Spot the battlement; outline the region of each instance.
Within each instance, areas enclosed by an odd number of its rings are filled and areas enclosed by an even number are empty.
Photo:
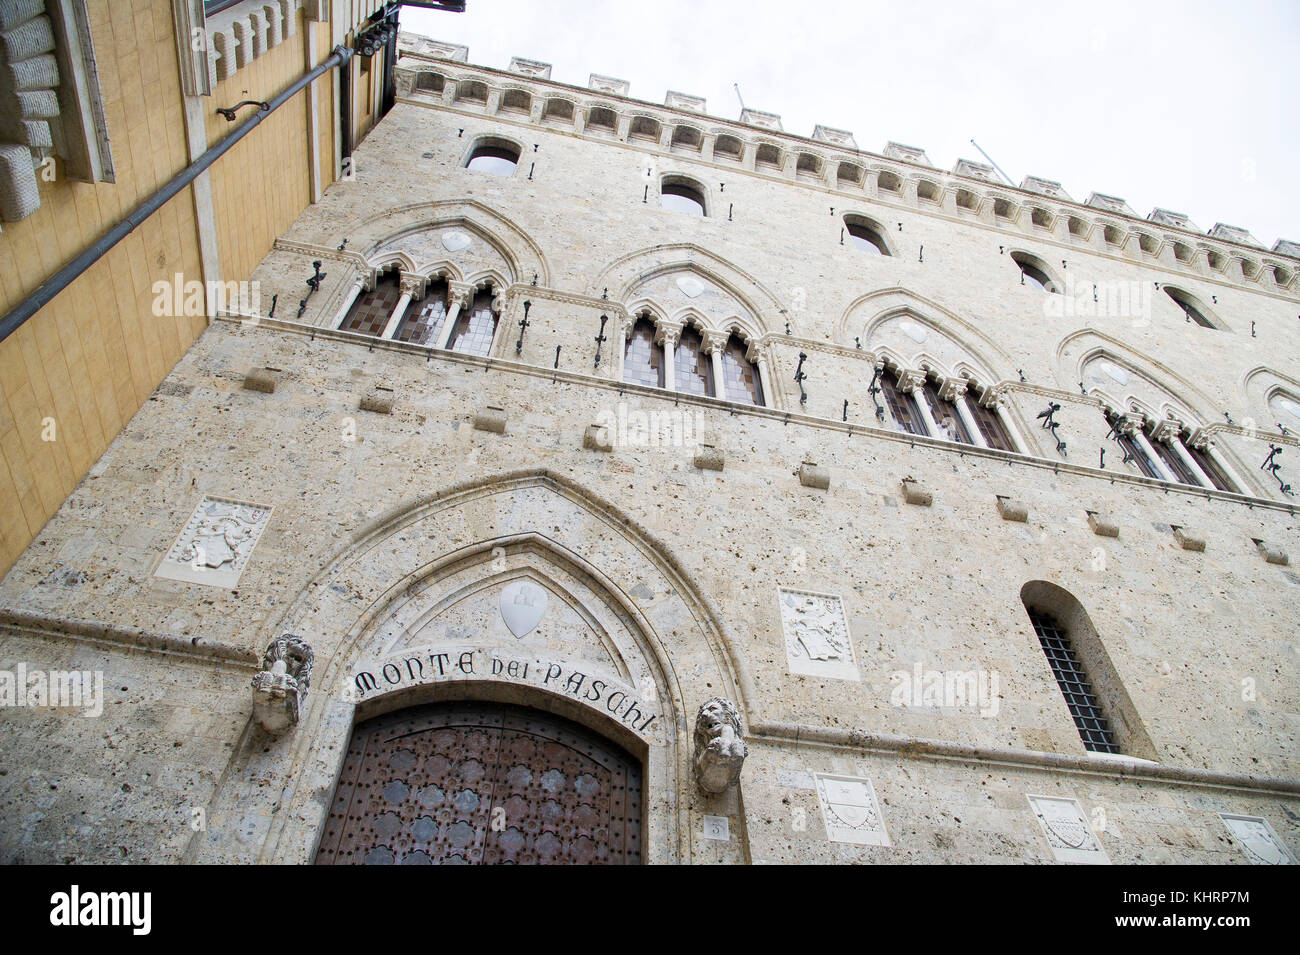
[[[998,226],[1020,228],[1028,234],[1076,242],[1096,235],[1097,251],[1119,253],[1129,250],[1163,266],[1300,296],[1300,242],[1278,238],[1270,250],[1246,229],[1221,223],[1204,233],[1185,215],[1157,207],[1144,220],[1121,198],[1093,191],[1083,204],[1073,200],[1058,181],[1027,175],[1017,187],[1006,183],[991,165],[959,157],[948,175],[937,168],[922,148],[889,141],[879,153],[861,149],[851,131],[818,123],[809,137],[785,132],[778,114],[745,107],[737,121],[710,115],[704,98],[669,89],[662,105],[632,97],[628,80],[592,73],[585,88],[552,80],[550,64],[515,56],[505,70],[469,63],[467,47],[404,32],[399,35],[399,94],[436,93],[451,107],[466,105],[455,91],[456,71],[468,67],[515,81],[543,82],[554,90],[538,93],[537,121],[569,117],[578,129],[618,130],[615,104],[589,98],[591,94],[624,100],[639,124],[630,132],[637,141],[662,140],[666,148],[680,145],[674,129],[687,126],[698,132],[701,117],[719,125],[706,149],[702,138],[691,133],[701,159],[734,163],[742,160],[749,145],[759,153],[757,163],[764,171],[779,170],[806,182],[811,178],[824,179],[828,188],[869,194],[888,202],[907,198],[975,214]],[[591,110],[601,111],[603,121],[584,123],[582,118]],[[486,101],[475,96],[474,105],[487,107]],[[676,115],[654,117],[662,109]],[[982,194],[974,191],[974,182],[985,188]],[[1259,254],[1266,251],[1287,261]]]

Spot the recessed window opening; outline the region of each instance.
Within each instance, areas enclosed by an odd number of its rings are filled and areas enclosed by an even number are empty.
[[[707,216],[703,190],[688,180],[672,179],[665,180],[661,186],[661,208],[672,211],[685,213],[702,217]]]
[[[507,177],[513,176],[519,162],[520,154],[518,147],[503,140],[486,140],[475,145],[466,164],[466,168],[477,171]]]

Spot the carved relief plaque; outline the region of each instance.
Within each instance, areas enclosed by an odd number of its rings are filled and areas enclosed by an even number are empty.
[[[890,841],[881,815],[872,784],[868,778],[832,775],[818,773],[814,775],[823,820],[829,841],[859,845],[890,846]]]
[[[849,632],[841,600],[838,596],[781,588],[778,593],[788,666],[792,673],[858,681],[859,677]]]
[[[1028,801],[1041,827],[1056,860],[1069,863],[1108,865],[1110,861],[1094,832],[1079,802],[1075,799],[1027,794]]]
[[[1260,865],[1295,865],[1295,860],[1286,846],[1277,835],[1265,818],[1219,813],[1220,817],[1235,841],[1252,863]]]
[[[204,496],[154,574],[158,577],[227,588],[236,586],[271,515],[272,507],[243,502]]]

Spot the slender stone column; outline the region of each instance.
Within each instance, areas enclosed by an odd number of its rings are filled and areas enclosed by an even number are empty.
[[[723,358],[723,352],[729,336],[714,332],[709,332],[703,338],[703,350],[711,356],[714,384],[714,396],[721,399],[726,399]]]
[[[359,296],[364,291],[364,282],[360,277],[348,292],[340,309],[336,314],[336,318],[333,324],[334,329],[341,328],[350,310]]]
[[[470,286],[449,283],[449,291],[451,295],[452,303],[433,348],[446,350],[462,307],[469,305],[475,290]]]
[[[395,333],[407,309],[414,298],[423,293],[424,279],[420,276],[410,275],[403,273],[400,278],[400,285],[401,295],[381,334],[380,338],[391,339]]]
[[[1176,478],[1155,450],[1142,427],[1134,427],[1133,437],[1142,448],[1153,465],[1162,476],[1162,479],[1174,483],[1178,483]]]
[[[944,379],[941,384],[940,397],[953,403],[957,409],[958,415],[971,438],[973,444],[980,447],[988,447],[987,443],[980,431],[967,404],[967,392],[968,384],[966,379],[956,378]]]
[[[900,371],[898,376],[899,390],[912,396],[919,410],[923,422],[930,437],[947,440],[946,435],[942,434],[934,419],[922,390],[922,386],[925,380],[925,373],[916,371]]]
[[[771,354],[769,350],[751,340],[746,348],[746,358],[757,367],[763,399],[763,407],[776,407],[775,395],[771,388],[771,378],[768,363]]]
[[[665,369],[664,375],[665,389],[669,391],[675,391],[675,350],[683,326],[679,323],[659,322],[656,329],[655,341],[663,346]]]

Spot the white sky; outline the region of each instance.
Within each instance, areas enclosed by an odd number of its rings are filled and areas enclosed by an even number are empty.
[[[707,98],[710,115],[738,119],[737,82],[747,107],[779,114],[786,132],[808,136],[816,123],[851,130],[863,150],[878,152],[891,140],[924,148],[937,167],[950,170],[959,157],[984,161],[969,141],[974,137],[1018,185],[1025,174],[1058,180],[1077,202],[1095,191],[1122,197],[1142,217],[1158,206],[1187,214],[1203,232],[1218,222],[1244,227],[1269,248],[1278,237],[1300,242],[1297,147],[1300,138],[1300,0],[1094,0],[1050,3],[1001,0],[924,0],[912,3],[826,0],[653,0],[469,0],[464,14],[402,8],[402,29],[469,46],[470,62],[503,69],[514,54],[551,63],[555,80],[585,87],[592,72],[630,80],[632,97],[661,104],[668,88]]]

